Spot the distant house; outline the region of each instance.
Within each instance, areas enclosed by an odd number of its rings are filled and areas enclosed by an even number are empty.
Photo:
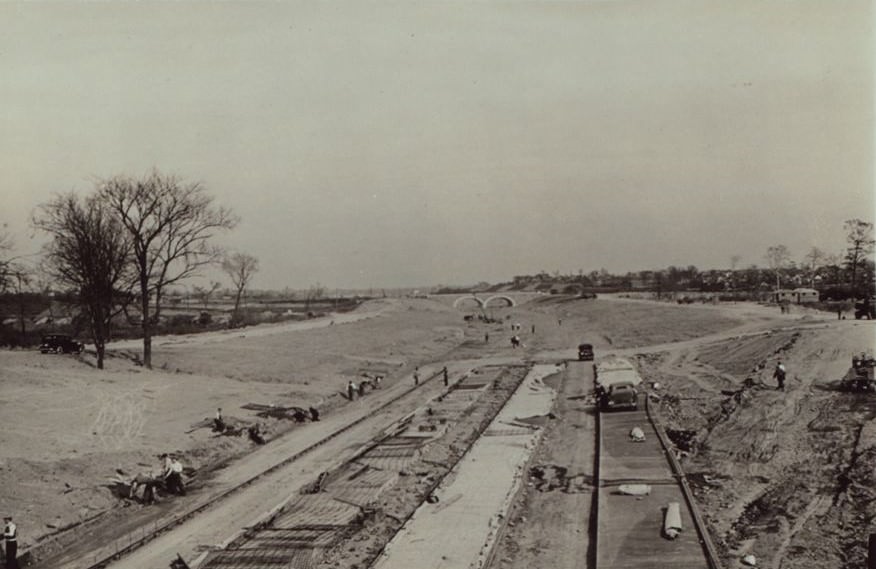
[[[784,289],[773,292],[773,300],[778,303],[808,304],[809,303],[818,302],[819,298],[819,294],[816,290],[808,288],[797,288],[792,290]]]
[[[787,303],[796,302],[795,290],[781,289],[773,292],[773,300],[777,303]]]
[[[797,288],[792,291],[795,296],[794,301],[798,304],[804,304],[818,302],[819,300],[819,294],[817,290],[809,288]]]

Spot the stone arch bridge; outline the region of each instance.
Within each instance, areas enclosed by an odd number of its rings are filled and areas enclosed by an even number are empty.
[[[453,308],[459,308],[466,303],[475,303],[479,308],[484,309],[488,308],[491,304],[495,305],[497,303],[504,302],[506,306],[513,307],[517,305],[517,302],[511,296],[501,294],[493,295],[486,298],[481,298],[475,295],[465,296],[461,296],[453,302]]]

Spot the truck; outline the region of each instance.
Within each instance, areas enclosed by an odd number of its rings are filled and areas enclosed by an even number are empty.
[[[643,382],[631,362],[622,358],[612,358],[599,363],[596,368],[595,388],[597,401],[600,409],[604,411],[626,409],[636,410],[638,406],[639,393],[638,386]]]
[[[856,301],[854,307],[854,316],[856,320],[866,318],[871,320],[876,319],[876,302],[871,296],[870,298],[866,298]]]
[[[874,371],[876,371],[876,360],[870,355],[864,353],[852,357],[852,365],[844,377],[840,380],[840,388],[847,391],[860,392],[876,391],[876,377],[874,377]]]

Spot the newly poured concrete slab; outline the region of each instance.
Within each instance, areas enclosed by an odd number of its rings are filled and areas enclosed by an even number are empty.
[[[433,504],[425,503],[393,539],[375,565],[375,569],[424,569],[481,567],[485,561],[515,492],[524,474],[523,470],[541,432],[540,428],[507,428],[518,419],[547,414],[552,408],[555,392],[541,383],[541,378],[557,371],[557,365],[541,365],[534,368],[491,424],[488,436],[481,437],[446,479],[436,493],[440,501]]]
[[[622,411],[602,413],[602,419],[600,466],[600,479],[604,481],[624,481],[628,480],[655,481],[673,480],[673,473],[657,436],[644,411]],[[638,426],[645,434],[645,442],[633,442],[629,437],[631,430]],[[644,407],[644,401],[640,401],[640,409]]]
[[[651,495],[642,497],[622,495],[618,493],[616,485],[600,489],[600,505],[598,534],[597,569],[709,569],[690,514],[679,486],[675,485],[652,485]],[[664,515],[664,510],[669,502],[681,503],[681,510],[683,530],[676,539],[670,540],[662,535]]]
[[[644,411],[644,401],[640,401],[640,410],[603,413],[601,417],[600,483],[597,544],[597,569],[708,569],[708,564],[688,507],[657,434]],[[680,503],[683,531],[675,540],[669,539],[662,534],[665,509],[670,502]],[[646,496],[631,496],[620,494],[618,488],[621,483],[643,483],[651,486],[651,494]],[[645,442],[634,442],[630,437],[630,431],[637,426],[645,433]]]

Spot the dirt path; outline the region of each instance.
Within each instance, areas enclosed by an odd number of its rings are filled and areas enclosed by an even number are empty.
[[[509,515],[507,526],[492,558],[491,569],[528,569],[534,567],[552,567],[561,568],[584,567],[590,561],[592,546],[590,528],[594,486],[595,436],[595,409],[592,404],[593,366],[586,362],[569,362],[558,387],[559,393],[553,412],[555,416],[549,423],[541,444],[530,462],[526,485]]]

